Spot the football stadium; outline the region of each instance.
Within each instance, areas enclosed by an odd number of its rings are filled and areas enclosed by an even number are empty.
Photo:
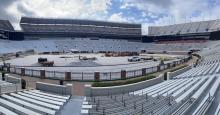
[[[25,15],[25,10],[17,22],[18,30],[13,19],[7,18],[0,19],[0,115],[220,115],[220,19],[211,18],[206,20],[189,21],[177,23],[148,25],[147,30],[145,30],[142,22],[136,21],[113,21],[104,19],[100,20],[87,18],[68,18],[57,15],[59,17],[44,16],[40,16],[35,11],[35,15],[28,15],[33,9],[27,5],[25,8],[30,8],[30,12]],[[8,10],[20,1],[8,6]],[[147,31],[147,35],[143,34],[143,31]],[[39,5],[37,1],[34,5]],[[54,15],[58,14],[54,10]],[[0,5],[1,10],[4,6]]]

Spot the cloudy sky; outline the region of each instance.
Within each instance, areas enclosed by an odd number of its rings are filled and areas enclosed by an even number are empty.
[[[67,18],[74,19],[90,19],[94,20],[115,21],[119,22],[140,23],[142,24],[143,31],[142,34],[147,34],[147,27],[150,26],[164,25],[195,21],[206,20],[210,20],[220,18],[220,0],[0,0],[0,19],[9,19],[15,28],[15,29],[19,29],[19,21],[22,16],[35,17]]]

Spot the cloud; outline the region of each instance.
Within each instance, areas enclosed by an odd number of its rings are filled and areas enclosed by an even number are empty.
[[[17,0],[0,0],[0,19],[5,20],[15,21],[17,19],[15,17],[8,14],[7,12],[7,8]]]
[[[185,1],[179,0],[124,0],[123,3],[124,9],[132,7],[132,8],[136,8],[140,10],[141,13],[142,11],[142,16],[143,18],[148,17],[149,21],[142,22],[143,28],[144,29],[151,25],[152,26],[159,26],[173,24],[189,22],[194,21],[211,20],[215,19],[220,18],[220,14],[218,13],[220,10],[220,1],[218,0],[183,0]]]
[[[116,13],[111,15],[108,20],[110,21],[121,22],[129,22],[128,19],[122,16],[122,12],[118,13]]]
[[[168,8],[169,10],[170,5],[171,7],[173,3],[172,4],[172,0],[124,0],[123,3],[124,8],[135,7],[142,11],[149,12],[160,13],[165,12]]]
[[[85,19],[105,19],[108,14],[108,10],[111,5],[111,0],[16,0],[10,2],[7,2],[8,6],[3,8],[3,7],[0,8],[4,9],[4,13],[11,17],[13,19],[9,19],[15,27],[16,29],[20,29],[18,25],[19,21],[22,16],[36,17],[51,18],[64,18]],[[3,16],[4,19],[7,16]]]

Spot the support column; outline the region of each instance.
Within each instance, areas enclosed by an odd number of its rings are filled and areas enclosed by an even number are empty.
[[[161,65],[157,66],[157,70],[159,73],[160,69],[160,66]]]
[[[65,72],[65,80],[71,80],[71,72]]]
[[[167,63],[167,68],[169,69],[171,67],[170,63]]]
[[[21,68],[21,75],[24,76],[25,76],[25,68]]]
[[[45,79],[46,78],[45,74],[45,70],[40,70],[40,78]]]
[[[146,68],[142,68],[142,76],[145,76],[146,74]]]
[[[126,70],[121,70],[121,79],[126,79]]]
[[[95,72],[94,75],[94,80],[96,81],[100,81],[100,72]]]
[[[7,72],[11,73],[10,72],[10,67],[7,67]]]

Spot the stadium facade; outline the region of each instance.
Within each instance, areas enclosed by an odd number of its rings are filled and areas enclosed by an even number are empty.
[[[112,22],[96,21],[88,20],[68,19],[56,19],[38,18],[34,18],[22,17],[20,23],[20,25],[24,33],[24,35],[25,39],[54,38],[62,38],[69,37],[67,38],[82,37],[88,37],[118,39],[125,39],[132,40],[141,41],[141,24],[136,24],[120,23]]]
[[[20,31],[16,31],[8,20],[0,20],[0,39],[17,40],[25,40],[30,39],[28,40],[49,39],[63,39],[68,38],[72,39],[79,38],[102,39],[120,39],[132,41],[146,42],[150,43],[153,42],[187,41],[200,41],[215,40],[219,40],[220,32],[220,19],[207,21],[194,22],[178,24],[163,26],[150,26],[148,29],[148,35],[141,35],[141,24],[133,24],[125,23],[109,22],[89,20],[69,19],[58,19],[40,18],[36,18],[22,17],[20,21],[20,26],[22,30]]]

